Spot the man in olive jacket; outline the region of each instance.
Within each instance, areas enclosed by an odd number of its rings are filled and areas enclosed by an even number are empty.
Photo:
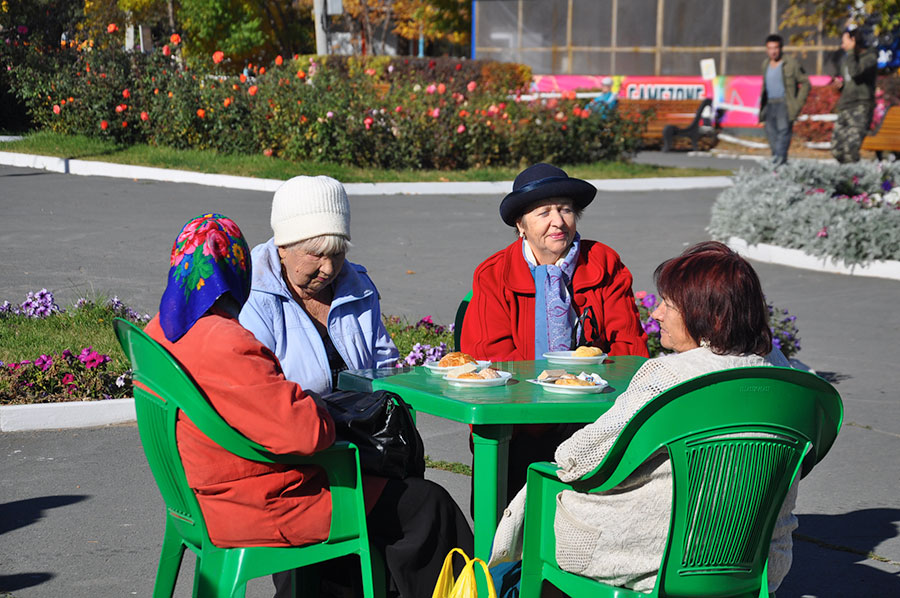
[[[776,167],[786,163],[791,139],[793,124],[803,107],[810,90],[809,79],[802,66],[793,56],[783,54],[783,40],[781,36],[773,34],[767,37],[765,45],[767,56],[762,66],[763,74],[763,83],[760,102],[759,122],[764,123],[773,158],[773,163]]]

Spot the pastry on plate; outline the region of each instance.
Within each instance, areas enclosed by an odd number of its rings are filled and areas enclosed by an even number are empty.
[[[603,351],[599,348],[588,346],[580,346],[575,349],[573,356],[578,357],[597,357],[603,355]]]
[[[450,376],[457,379],[477,379],[479,380],[484,378],[477,372],[471,371],[473,372],[465,372],[455,376]]]
[[[545,380],[551,381],[549,380],[555,379],[562,376],[566,374],[566,371],[563,369],[552,369],[550,370],[544,370],[538,375],[537,379],[542,381]]]
[[[591,381],[582,379],[577,377],[570,374],[568,374],[557,379],[554,383],[557,385],[587,386],[592,386],[595,384]]]
[[[483,379],[495,379],[500,377],[499,373],[494,368],[486,367],[478,372],[478,375]]]
[[[462,352],[451,352],[444,356],[438,363],[438,367],[455,367],[463,365],[467,363],[475,363],[475,359],[471,356]]]

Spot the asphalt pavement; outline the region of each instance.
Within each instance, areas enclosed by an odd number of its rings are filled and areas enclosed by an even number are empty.
[[[801,483],[793,567],[778,597],[893,596],[900,594],[900,498],[900,409],[895,337],[900,330],[900,315],[895,308],[900,282],[805,271],[777,265],[755,263],[768,298],[797,316],[803,347],[798,358],[830,379],[841,393],[845,407],[845,426],[827,459]],[[0,588],[19,598],[58,597],[150,596],[162,532],[162,503],[145,463],[134,425],[79,430],[0,433]],[[169,183],[70,176],[20,168],[0,167],[0,300],[21,301],[26,292],[47,287],[63,306],[85,294],[114,294],[138,311],[154,313],[164,285],[171,243],[184,222],[203,212],[218,211],[236,220],[252,246],[268,239],[270,194]],[[499,196],[351,196],[353,248],[347,258],[365,265],[380,289],[383,311],[413,320],[431,314],[437,322],[451,323],[459,301],[470,287],[474,266],[515,237],[498,217]],[[584,237],[601,240],[616,249],[635,276],[634,290],[652,290],[652,269],[690,244],[710,237],[705,229],[716,189],[688,191],[600,193],[577,226]],[[466,427],[423,415],[420,420],[427,453],[436,459],[469,463]],[[429,470],[466,510],[468,503],[468,478]],[[250,586],[250,598],[272,595],[267,579]],[[176,596],[190,595],[190,556],[184,574]]]

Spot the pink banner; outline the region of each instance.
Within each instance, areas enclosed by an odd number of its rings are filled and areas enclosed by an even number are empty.
[[[758,107],[762,84],[762,76],[738,76],[718,77],[713,80],[706,80],[701,77],[614,76],[613,89],[621,98],[674,100],[679,99],[699,99],[712,98],[714,106],[721,114],[720,125],[724,127],[758,127]],[[559,75],[534,75],[532,87],[532,92],[592,91],[599,90],[603,76]],[[829,83],[831,77],[814,75],[809,77],[812,85],[821,86]]]

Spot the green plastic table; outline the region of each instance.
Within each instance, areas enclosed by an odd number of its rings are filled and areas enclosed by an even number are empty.
[[[474,513],[475,555],[487,561],[497,523],[505,503],[508,448],[512,425],[535,423],[590,423],[607,411],[624,390],[645,358],[633,356],[609,357],[603,364],[567,366],[551,364],[544,360],[508,362],[495,362],[491,367],[513,373],[512,377],[505,386],[456,388],[425,367],[357,370],[340,372],[338,384],[340,389],[365,391],[385,390],[397,393],[415,410],[473,426],[474,454]],[[525,380],[535,378],[543,369],[564,369],[573,373],[586,372],[597,373],[610,383],[605,392],[594,394],[554,394]]]

